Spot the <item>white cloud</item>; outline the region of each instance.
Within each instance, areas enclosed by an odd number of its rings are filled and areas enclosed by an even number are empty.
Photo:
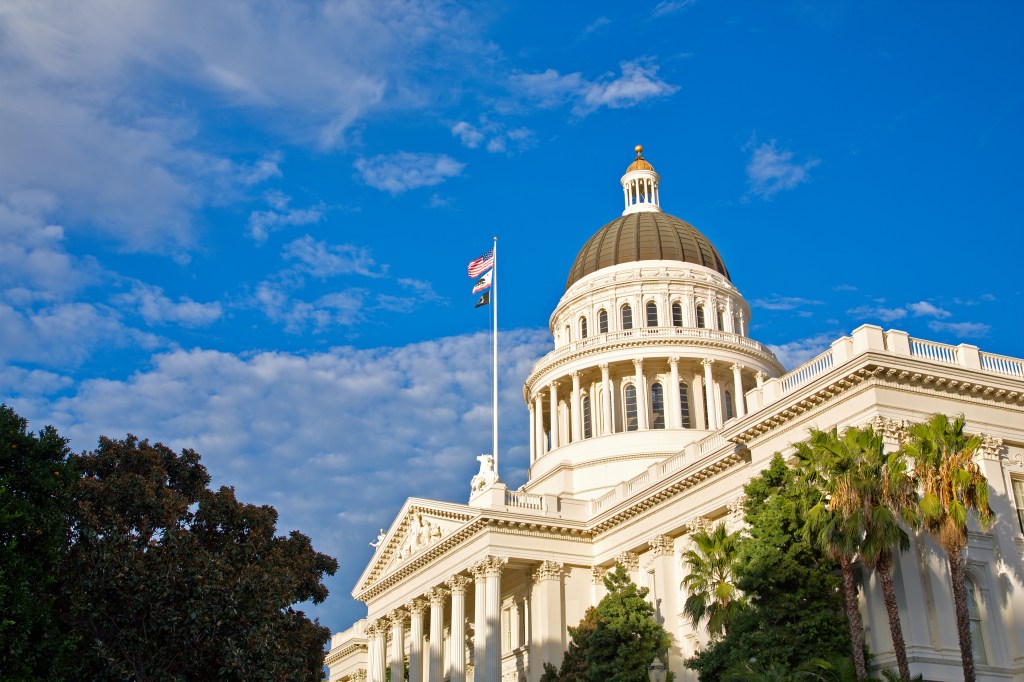
[[[952,313],[925,301],[919,301],[921,302],[907,304],[907,308],[916,316],[926,316],[940,318],[946,318],[951,317]]]
[[[495,153],[509,153],[521,151],[534,145],[534,131],[524,127],[509,129],[504,125],[482,116],[477,126],[465,121],[460,121],[451,127],[452,135],[458,138],[465,147],[473,149],[477,148],[486,142],[485,147],[488,152]]]
[[[769,344],[769,347],[787,370],[791,370],[817,356],[829,348],[832,342],[839,338],[840,334],[831,334],[823,333],[811,337],[795,340],[787,343],[776,345]]]
[[[794,162],[794,152],[778,148],[776,140],[772,139],[753,148],[746,170],[750,194],[769,199],[780,191],[790,190],[810,180],[809,171],[821,162],[815,158],[801,163]]]
[[[435,186],[450,178],[460,176],[465,164],[443,154],[399,152],[393,154],[379,155],[369,158],[361,158],[356,161],[355,166],[364,182],[371,187],[396,195],[420,187]]]
[[[551,68],[539,73],[516,73],[509,81],[515,95],[531,100],[534,106],[549,108],[560,106],[567,102],[572,102],[572,113],[577,116],[585,116],[602,107],[613,108],[628,108],[650,99],[672,95],[680,88],[666,82],[657,76],[658,67],[647,60],[640,59],[620,63],[620,74],[608,73],[593,81],[587,80],[578,72],[563,75]]]
[[[659,17],[675,13],[695,4],[697,0],[661,0],[655,7],[652,13],[652,17]]]
[[[973,322],[945,322],[934,320],[927,324],[931,330],[938,333],[949,333],[956,337],[969,339],[976,338],[981,338],[987,336],[991,330],[991,325],[983,323]]]
[[[903,308],[890,308],[879,306],[870,306],[864,305],[848,310],[847,313],[861,318],[867,317],[877,319],[885,322],[889,322],[905,318],[907,315],[907,310]]]
[[[451,131],[452,135],[458,137],[463,145],[469,148],[476,148],[485,140],[485,135],[473,125],[465,121],[459,121],[451,127]]]
[[[344,274],[355,274],[370,277],[383,277],[387,268],[377,264],[368,249],[349,244],[330,245],[325,242],[316,240],[311,235],[305,235],[284,246],[282,254],[286,260],[296,261],[296,270],[320,279],[324,279]]]
[[[490,369],[488,335],[474,334],[391,348],[357,349],[346,347],[311,355],[266,352],[247,356],[204,350],[180,350],[154,356],[148,368],[122,380],[98,379],[81,382],[70,395],[26,400],[11,391],[0,372],[1,398],[30,420],[33,428],[52,422],[77,450],[94,446],[100,434],[119,438],[130,432],[177,448],[192,447],[200,452],[217,485],[236,485],[240,500],[274,505],[280,513],[279,531],[299,528],[311,536],[317,548],[342,559],[339,575],[331,582],[332,598],[314,611],[335,631],[347,625],[357,607],[346,595],[373,551],[366,544],[388,524],[408,495],[466,501],[478,453],[490,451]],[[501,343],[501,475],[511,487],[523,482],[528,459],[528,413],[522,401],[521,386],[535,359],[550,349],[549,335],[543,330],[503,331]]]
[[[129,293],[116,296],[114,300],[119,304],[129,306],[136,310],[149,325],[178,324],[187,327],[202,327],[210,325],[221,317],[223,311],[220,302],[200,303],[184,296],[175,301],[166,296],[160,287],[139,282],[134,285]]]
[[[270,232],[286,227],[293,227],[319,223],[325,216],[326,208],[322,203],[304,208],[289,208],[291,198],[278,192],[268,192],[264,196],[271,209],[254,211],[249,216],[248,223],[250,236],[258,242],[263,242],[268,239]]]
[[[768,310],[781,311],[785,311],[794,310],[808,306],[823,305],[823,301],[802,298],[800,297],[784,297],[774,293],[771,297],[765,298],[755,299],[750,302],[752,306]]]

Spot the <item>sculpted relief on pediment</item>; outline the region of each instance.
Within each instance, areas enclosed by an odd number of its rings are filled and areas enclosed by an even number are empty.
[[[461,524],[457,521],[435,517],[426,512],[414,509],[408,516],[398,540],[392,545],[394,549],[386,570],[392,569],[418,553],[440,541]]]

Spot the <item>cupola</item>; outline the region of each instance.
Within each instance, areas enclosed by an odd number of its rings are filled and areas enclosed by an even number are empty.
[[[621,179],[624,194],[625,208],[622,215],[643,212],[661,212],[660,205],[659,189],[660,177],[653,167],[642,155],[643,145],[636,145],[635,150],[637,156],[627,168]]]

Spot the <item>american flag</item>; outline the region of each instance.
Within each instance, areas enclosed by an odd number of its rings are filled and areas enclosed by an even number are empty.
[[[468,265],[468,275],[472,278],[478,277],[488,270],[492,268],[494,264],[494,251],[493,248],[480,257],[472,261]]]

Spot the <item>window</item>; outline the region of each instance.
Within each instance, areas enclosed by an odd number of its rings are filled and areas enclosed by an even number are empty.
[[[664,399],[664,392],[661,383],[654,383],[651,388],[651,402],[653,417],[652,428],[657,429],[665,429]]]
[[[734,415],[733,408],[733,401],[731,393],[729,391],[725,391],[724,394],[725,412],[725,416],[726,420],[732,419]]]
[[[580,339],[586,339],[588,335],[587,321],[585,317],[580,317]]]
[[[687,386],[684,382],[680,382],[679,387],[681,414],[681,419],[682,427],[687,429],[691,428],[690,415],[688,400],[688,395]]]
[[[649,301],[646,305],[646,326],[651,327],[658,327],[658,315],[657,306],[654,301]]]
[[[633,324],[632,319],[631,307],[627,304],[622,307],[621,314],[621,321],[622,323],[621,327],[623,330],[627,330],[632,329]]]
[[[677,302],[672,304],[671,310],[672,314],[672,322],[673,326],[678,327],[682,327],[683,325],[682,308],[681,303]]]
[[[722,310],[718,310],[716,318],[717,324],[717,329],[724,330],[724,323],[723,314]]]
[[[737,312],[733,317],[733,332],[737,334],[741,334],[742,333],[739,314]]]
[[[583,438],[592,438],[592,428],[591,403],[589,395],[584,395],[582,399],[583,436]]]
[[[1012,479],[1012,486],[1013,496],[1021,529],[1024,533],[1024,479]]]
[[[696,326],[699,328],[705,328],[704,306],[699,304],[696,308]]]
[[[980,594],[972,578],[966,576],[965,585],[967,594],[968,610],[972,652],[976,664],[987,665],[987,659],[980,606]]]
[[[602,309],[598,312],[599,324],[599,333],[604,334],[608,332],[608,316],[606,310]]]
[[[625,391],[625,405],[626,431],[635,431],[638,429],[637,410],[637,398],[635,386],[631,384],[626,386]]]

